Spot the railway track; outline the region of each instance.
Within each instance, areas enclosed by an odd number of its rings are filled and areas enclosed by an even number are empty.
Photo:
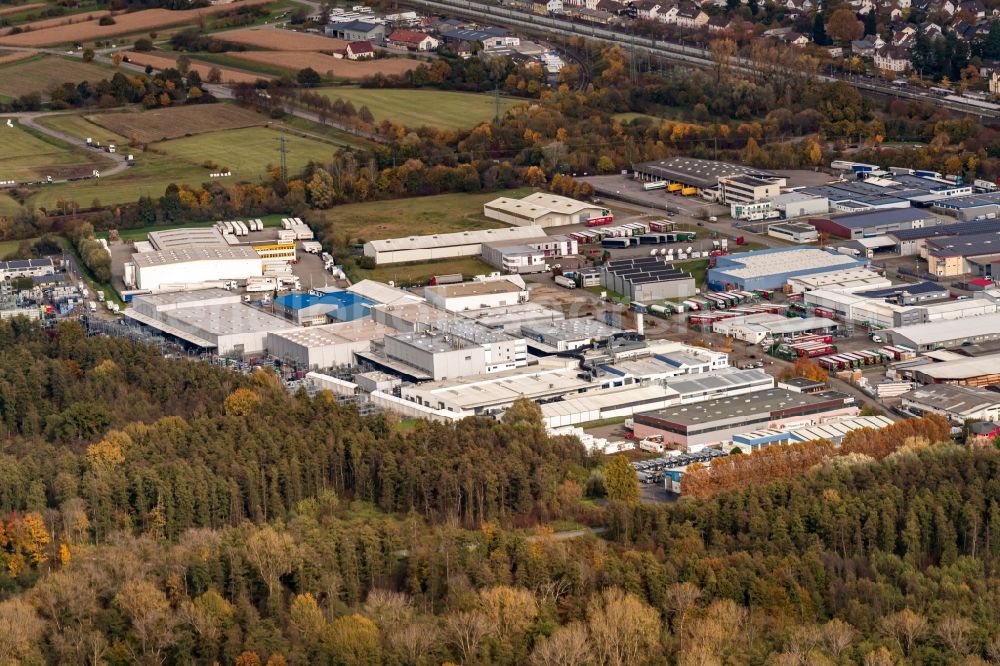
[[[584,37],[642,51],[666,61],[706,68],[714,65],[708,49],[697,46],[633,35],[594,24],[550,16],[534,15],[497,5],[470,0],[405,0],[405,4],[483,20],[486,16],[491,22],[536,33]],[[876,80],[846,75],[821,75],[817,79],[828,82],[843,81],[864,92],[892,97],[932,102],[950,110],[989,119],[1000,119],[1000,107],[972,100],[944,99],[922,92],[897,87]],[[745,72],[751,71],[749,61],[736,57],[734,65]]]

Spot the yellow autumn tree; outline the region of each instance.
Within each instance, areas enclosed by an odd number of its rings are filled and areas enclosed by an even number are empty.
[[[251,414],[261,402],[261,397],[249,389],[243,388],[238,388],[231,393],[225,400],[224,407],[226,414],[230,416],[247,416]]]

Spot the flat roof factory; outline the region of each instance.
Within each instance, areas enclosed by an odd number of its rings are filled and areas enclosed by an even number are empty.
[[[675,157],[666,159],[632,164],[632,169],[638,180],[657,181],[663,180],[703,189],[711,189],[718,186],[720,178],[728,178],[744,175],[754,176],[768,180],[779,178],[778,174],[765,170],[743,165],[711,160],[683,157]]]
[[[793,247],[762,250],[717,257],[716,266],[708,270],[708,287],[720,291],[731,289],[751,291],[758,289],[781,289],[790,277],[837,271],[868,266],[868,262],[845,255],[809,247]]]
[[[903,345],[919,351],[925,351],[934,349],[959,347],[965,345],[1000,340],[1000,314],[986,314],[980,316],[970,317],[953,320],[931,322],[889,329],[886,334],[890,343]]]

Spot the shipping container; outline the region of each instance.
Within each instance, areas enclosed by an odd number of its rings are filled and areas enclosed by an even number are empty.
[[[679,183],[670,183],[667,188],[669,192],[677,192],[683,189],[683,185]]]
[[[643,184],[643,188],[645,191],[649,191],[661,189],[666,189],[668,183],[665,181],[656,181],[652,182],[648,182]]]
[[[686,187],[681,190],[681,194],[686,197],[689,196],[693,196],[697,194],[698,190],[694,187]]]
[[[450,284],[454,284],[463,282],[463,278],[462,274],[446,274],[442,275],[436,275],[431,277],[429,284],[432,286]]]
[[[605,215],[607,216],[595,217],[591,218],[586,221],[587,227],[600,226],[610,224],[614,221],[614,215]]]

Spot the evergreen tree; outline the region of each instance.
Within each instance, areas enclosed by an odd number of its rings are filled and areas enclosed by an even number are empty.
[[[611,462],[607,465],[605,482],[608,498],[612,500],[616,500],[631,504],[637,503],[639,498],[639,486],[635,471],[625,456],[618,455],[612,458]]]
[[[826,46],[831,44],[826,32],[825,19],[823,12],[817,12],[814,17],[813,26],[813,40],[816,45],[821,46]]]
[[[875,9],[871,9],[865,16],[864,23],[864,31],[866,35],[877,35],[877,21]]]

